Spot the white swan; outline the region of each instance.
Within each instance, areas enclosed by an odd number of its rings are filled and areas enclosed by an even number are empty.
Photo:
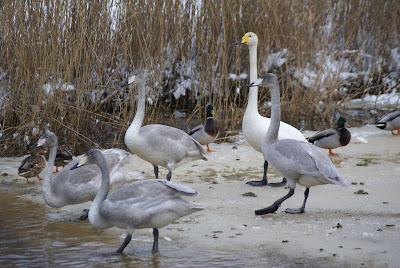
[[[133,71],[127,82],[124,83],[120,86],[124,87],[137,84],[138,90],[138,104],[136,114],[132,122],[125,135],[125,143],[129,150],[137,155],[144,160],[151,163],[154,167],[154,174],[158,180],[158,166],[162,166],[168,169],[168,173],[166,177],[168,181],[171,179],[173,168],[198,159],[208,160],[205,156],[205,152],[201,145],[182,130],[173,127],[157,124],[153,124],[142,126],[143,121],[145,114],[145,73],[139,70]]]
[[[262,153],[261,143],[270,125],[270,118],[261,116],[258,111],[258,87],[251,87],[249,91],[248,102],[242,122],[242,132],[247,142],[256,150],[261,153]],[[246,44],[249,49],[250,73],[250,81],[252,82],[257,79],[257,52],[258,38],[256,34],[252,32],[248,32],[243,36],[241,41],[234,43],[237,45],[242,44]],[[278,137],[279,140],[286,139],[294,139],[304,141],[306,140],[302,133],[297,129],[290,125],[281,121],[281,126],[279,130]],[[262,181],[250,181],[246,183],[253,186],[264,186],[268,185],[275,186],[280,186],[285,184],[285,179],[280,183],[268,183],[267,176],[267,171],[268,165],[266,161],[264,164],[264,173]]]
[[[328,156],[319,149],[309,143],[292,139],[288,139],[278,140],[278,133],[280,126],[280,96],[278,80],[276,76],[272,74],[267,74],[247,86],[266,86],[270,88],[272,105],[271,112],[271,123],[262,143],[262,149],[264,157],[273,168],[276,171],[286,178],[290,190],[288,194],[274,202],[270,207],[254,211],[256,215],[261,215],[274,212],[278,209],[282,202],[293,195],[296,183],[306,187],[304,201],[301,207],[297,209],[286,209],[286,213],[304,213],[310,187],[325,184],[336,184],[347,187],[350,183],[340,176],[338,172]]]
[[[132,233],[136,229],[153,228],[153,234],[154,238],[152,250],[153,253],[158,252],[158,229],[167,225],[184,216],[204,209],[203,205],[189,202],[179,196],[183,195],[192,196],[198,193],[186,186],[176,183],[163,180],[154,179],[139,181],[129,184],[125,184],[107,197],[109,191],[110,175],[105,159],[100,151],[92,149],[88,151],[85,155],[72,169],[79,168],[86,164],[96,164],[102,170],[102,179],[101,186],[96,196],[91,205],[89,212],[89,220],[92,225],[98,228],[106,229],[114,226],[127,230],[127,235],[123,243],[115,253],[122,253],[125,248],[131,240]]]
[[[100,169],[93,165],[77,170],[71,171],[70,168],[77,163],[82,156],[77,157],[67,165],[62,170],[52,177],[52,173],[56,156],[58,141],[56,135],[52,132],[46,131],[40,138],[36,145],[37,147],[42,146],[46,146],[50,149],[49,158],[44,173],[42,186],[43,190],[43,196],[46,204],[53,208],[57,208],[69,205],[82,203],[93,200],[97,193],[101,183],[101,173]],[[124,168],[132,159],[131,154],[121,149],[107,149],[103,151],[109,167],[111,171],[111,184],[130,182],[146,178],[138,173],[130,171]]]

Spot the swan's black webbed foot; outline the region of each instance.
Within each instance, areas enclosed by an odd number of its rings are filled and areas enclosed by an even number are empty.
[[[261,180],[259,181],[248,181],[246,184],[253,186],[268,186],[268,182],[265,180]]]
[[[279,208],[280,204],[276,205],[274,202],[274,204],[266,208],[260,209],[255,211],[255,214],[258,215],[263,215],[273,213]]]
[[[67,222],[76,222],[83,221],[88,219],[88,216],[89,210],[87,209],[82,210],[84,211],[84,214],[77,218],[71,219],[62,220],[62,221]]]
[[[77,219],[77,221],[81,221],[89,219],[88,218],[89,209],[85,209],[83,210],[84,214]]]
[[[285,186],[287,182],[286,178],[283,178],[281,182],[277,183],[268,183],[268,186],[274,187],[278,187]]]
[[[292,214],[298,214],[305,213],[305,209],[304,208],[292,209],[288,208],[284,211],[287,213]]]
[[[266,180],[254,181],[250,181],[245,184],[258,187],[263,186],[280,187],[286,185],[287,181],[286,178],[283,178],[282,182],[276,183],[270,183]]]

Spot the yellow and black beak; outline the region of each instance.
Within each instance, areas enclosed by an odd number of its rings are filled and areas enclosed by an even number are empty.
[[[72,166],[70,170],[73,170],[77,168],[81,167],[85,165],[87,160],[87,155],[86,155],[82,157],[82,160],[81,158],[79,162],[77,162],[73,167]]]
[[[235,45],[246,44],[249,38],[249,36],[246,36],[246,35],[242,37],[242,40],[235,43],[233,44]]]

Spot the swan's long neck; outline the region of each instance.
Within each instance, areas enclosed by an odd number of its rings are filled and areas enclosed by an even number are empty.
[[[271,122],[265,137],[264,139],[264,143],[268,145],[270,145],[278,141],[278,135],[280,124],[281,111],[280,108],[280,94],[278,81],[276,80],[273,85],[270,86],[271,92],[271,100],[272,104],[271,111]]]
[[[255,45],[251,45],[253,46],[249,46],[249,50],[250,70],[250,83],[254,82],[257,78],[257,46]],[[246,113],[250,112],[253,113],[258,113],[258,87],[251,87],[249,91],[249,95],[247,108],[246,109]]]
[[[100,188],[94,200],[92,205],[94,204],[98,205],[103,201],[105,200],[107,196],[109,191],[110,179],[110,175],[107,163],[104,157],[99,160],[99,164],[98,165],[101,171],[102,175],[102,179],[101,183]]]
[[[89,212],[89,220],[91,224],[99,228],[105,228],[104,224],[104,220],[100,214],[100,210],[101,204],[106,198],[108,194],[109,190],[110,180],[110,175],[109,171],[108,166],[104,157],[101,157],[98,164],[102,174],[102,179],[101,183],[100,188],[90,207]]]
[[[52,175],[57,149],[57,144],[52,146],[49,149],[49,156],[44,173],[42,187],[43,197],[45,201],[45,203],[52,207],[59,207],[59,205],[57,205],[57,200],[54,198],[55,194],[52,189],[51,185],[52,179]]]
[[[145,113],[145,83],[142,83],[138,84],[138,102],[136,114],[132,122],[125,135],[125,143],[129,149],[130,145],[134,140],[139,131],[139,130],[142,125],[144,119]]]

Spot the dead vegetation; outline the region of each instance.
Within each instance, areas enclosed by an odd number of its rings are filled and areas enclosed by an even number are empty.
[[[226,131],[239,131],[248,93],[244,86],[248,79],[232,79],[231,74],[238,75],[248,72],[248,49],[232,45],[248,31],[254,31],[259,36],[258,57],[259,74],[272,71],[279,76],[282,89],[283,120],[299,128],[313,129],[318,126],[329,126],[335,122],[341,101],[368,93],[379,94],[388,89],[384,79],[393,69],[398,72],[398,67],[391,65],[390,54],[398,45],[399,1],[358,1],[354,0],[332,1],[238,1],[220,0],[186,1],[173,0],[169,1],[61,1],[50,0],[46,1],[0,1],[0,155],[23,155],[27,143],[34,143],[46,126],[58,134],[61,144],[71,144],[75,153],[81,153],[91,147],[124,147],[123,136],[136,111],[135,93],[118,87],[132,69],[146,69],[148,73],[149,101],[145,119],[147,123],[162,122],[185,129],[202,121],[205,115],[204,108],[207,103],[213,103],[218,115],[218,121],[223,137]],[[259,90],[260,114],[269,115],[269,107],[264,105],[270,99],[267,91]],[[342,70],[327,70],[328,61],[343,62]],[[287,60],[282,64],[268,60],[272,54]],[[174,117],[174,110],[187,113],[184,120]],[[344,80],[339,74],[350,70],[353,75]],[[309,86],[303,81],[311,79],[316,82]],[[317,77],[306,77],[311,69]]]

